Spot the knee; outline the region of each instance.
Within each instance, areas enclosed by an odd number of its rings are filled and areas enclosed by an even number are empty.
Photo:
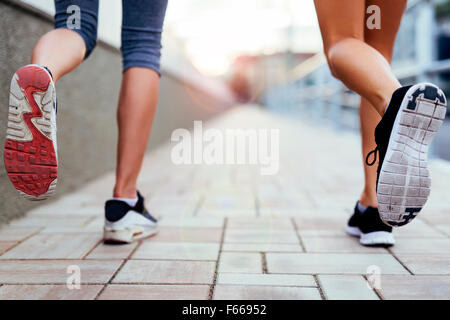
[[[161,30],[149,28],[123,27],[122,28],[122,44],[121,49],[123,57],[123,71],[124,71],[132,67],[142,67],[149,68],[155,71],[161,76],[160,66],[161,48]]]
[[[96,8],[87,8],[81,5],[72,9],[70,3],[66,1],[55,1],[55,28],[63,28],[70,29],[80,35],[84,41],[86,48],[85,59],[89,56],[94,49],[97,43],[97,24],[98,20]],[[93,5],[97,2],[92,1]]]
[[[324,51],[326,59],[327,60],[330,71],[333,76],[333,77],[337,78],[336,67],[336,57],[334,49],[334,45],[330,47],[325,49]]]
[[[332,44],[325,47],[324,52],[331,72],[334,77],[338,78],[337,72],[338,66],[342,59],[346,59],[346,54],[347,50],[351,50],[354,45],[355,45],[355,41],[359,42],[362,40],[352,37],[348,37],[335,42]]]

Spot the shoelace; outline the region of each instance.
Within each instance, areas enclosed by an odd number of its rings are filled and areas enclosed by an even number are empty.
[[[365,160],[367,165],[370,166],[374,165],[376,163],[377,159],[377,151],[379,151],[378,145],[377,147],[368,153]],[[373,161],[371,162],[369,162],[369,158],[373,153],[374,157],[373,155]]]

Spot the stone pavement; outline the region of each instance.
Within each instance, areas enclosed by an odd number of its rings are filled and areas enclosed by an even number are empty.
[[[213,166],[201,165],[173,165],[170,156],[172,145],[167,144],[147,155],[138,187],[147,198],[149,209],[160,218],[161,229],[158,235],[131,245],[106,245],[102,243],[103,203],[110,194],[114,177],[111,173],[56,201],[44,203],[21,219],[0,228],[0,300],[5,299],[450,299],[450,164],[436,160],[431,163],[433,186],[429,201],[419,217],[409,225],[394,231],[398,243],[390,249],[364,247],[344,233],[345,224],[359,195],[362,184],[362,169],[358,136],[353,133],[337,132],[276,116],[252,107],[241,107],[206,123],[204,127],[225,128],[278,128],[280,132],[280,169],[277,175],[262,176],[256,165]],[[66,283],[72,275],[71,268],[80,268],[81,289],[68,289]],[[377,288],[371,289],[367,284],[367,278],[376,280]],[[382,274],[379,279],[370,274],[374,268]]]

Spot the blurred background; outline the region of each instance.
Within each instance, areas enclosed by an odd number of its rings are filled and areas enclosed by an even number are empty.
[[[164,30],[163,68],[176,72],[181,72],[191,80],[196,79],[205,87],[214,86],[212,78],[220,80],[230,88],[236,100],[243,103],[255,102],[275,112],[286,113],[291,117],[296,116],[301,119],[341,129],[359,130],[357,108],[359,98],[331,76],[322,54],[322,44],[313,1],[281,0],[170,0]],[[435,82],[449,94],[450,83],[450,0],[410,0],[398,35],[393,62],[394,71],[403,84],[423,81]],[[115,47],[120,47],[121,0],[102,0],[100,4],[100,38]],[[450,160],[450,125],[448,120],[434,143],[432,150],[433,155]],[[24,2],[53,14],[53,0],[25,0]],[[221,86],[216,83],[215,90]]]
[[[169,0],[163,36],[161,93],[149,149],[168,141],[172,130],[180,127],[191,128],[194,120],[206,120],[238,104],[254,104],[281,115],[341,131],[353,131],[356,135],[359,127],[358,110],[359,97],[331,76],[322,53],[321,37],[312,0]],[[114,168],[116,135],[115,114],[121,71],[120,52],[121,0],[100,0],[99,27],[99,44],[90,58],[78,69],[58,82],[58,99],[61,105],[59,119],[59,140],[63,142],[60,153],[63,160],[58,190],[59,194],[67,192],[105,172]],[[429,80],[439,85],[450,97],[450,0],[410,0],[398,35],[392,68],[403,84]],[[11,77],[17,68],[29,62],[32,47],[41,35],[52,29],[54,9],[53,0],[0,0],[0,26],[3,31],[0,35],[0,88],[7,88]],[[32,206],[21,202],[10,186],[2,165],[0,173],[0,211],[8,213],[0,216],[0,223]],[[434,157],[450,160],[450,123],[448,119],[432,144],[431,151]],[[0,110],[0,125],[4,126],[6,109]],[[0,101],[7,101],[8,91],[1,90]],[[86,117],[86,109],[91,116]]]

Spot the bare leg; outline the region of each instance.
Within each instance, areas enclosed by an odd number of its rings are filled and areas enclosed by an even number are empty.
[[[376,183],[377,173],[377,166],[368,166],[365,162],[365,158],[368,153],[376,147],[374,136],[374,133],[376,126],[381,119],[381,117],[367,99],[361,98],[359,113],[360,119],[360,127],[362,147],[362,158],[364,170],[364,187],[360,199],[360,203],[365,206],[377,207]]]
[[[359,111],[360,117],[360,123],[362,146],[362,154],[365,180],[364,187],[360,200],[360,203],[365,206],[377,207],[376,184],[376,176],[377,178],[376,166],[367,166],[365,162],[365,157],[369,152],[375,148],[374,133],[375,128],[381,118],[369,101],[361,97],[361,102]],[[372,30],[366,29],[364,38],[365,42],[381,53],[390,64],[392,57],[395,39],[406,4],[406,0],[396,0],[396,6],[390,7],[391,3],[381,0],[371,0],[367,2],[367,6],[374,4],[380,6],[382,17],[380,30]]]
[[[392,94],[401,85],[391,71],[389,63],[383,55],[364,41],[366,0],[314,0],[323,38],[326,56],[332,73],[348,87],[369,101],[380,115],[383,115]],[[404,0],[399,1],[388,1],[391,9],[403,4]],[[385,9],[382,15],[387,13]]]
[[[38,64],[48,67],[52,73],[55,82],[64,75],[76,68],[84,59],[86,48],[83,38],[77,33],[69,29],[61,29],[55,29],[47,33],[38,40],[33,50],[31,62],[33,64]]]
[[[129,198],[135,198],[137,190],[136,183],[141,167],[152,125],[157,103],[159,87],[159,76],[154,70],[147,68],[133,67],[126,70],[123,75],[118,107],[117,118],[119,129],[119,134],[116,177],[116,183],[114,189],[114,197]]]

